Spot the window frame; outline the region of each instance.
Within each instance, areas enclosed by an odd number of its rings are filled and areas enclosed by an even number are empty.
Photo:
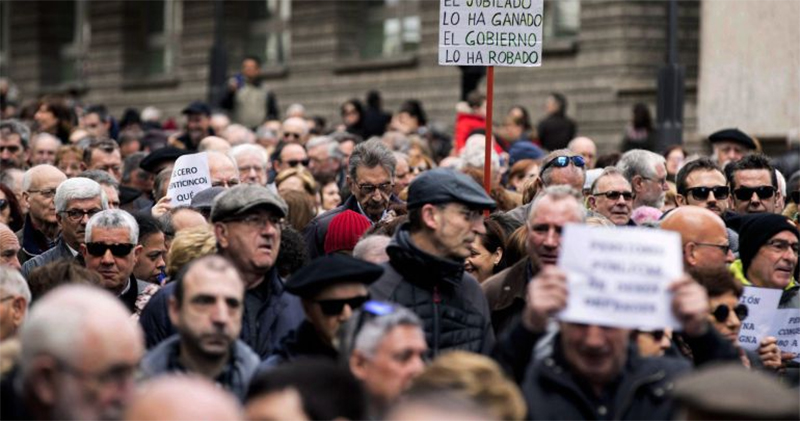
[[[179,84],[178,70],[179,66],[180,40],[183,30],[183,0],[164,0],[164,21],[161,32],[147,35],[140,46],[147,50],[158,48],[163,48],[163,73],[126,73],[122,83],[123,89],[143,89],[156,88],[162,86],[173,86]],[[123,63],[127,69],[127,61],[133,59],[123,52]],[[126,45],[122,48],[131,48]],[[122,36],[130,36],[128,33]]]

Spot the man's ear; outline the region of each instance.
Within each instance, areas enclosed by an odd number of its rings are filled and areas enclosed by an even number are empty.
[[[694,255],[694,251],[696,247],[693,243],[689,242],[683,245],[683,249],[684,257],[685,261],[694,267],[698,263],[698,259]]]
[[[349,360],[349,364],[350,370],[355,377],[361,380],[366,379],[366,367],[368,360],[360,351],[354,350],[351,354]]]
[[[88,168],[86,164],[84,164],[86,163],[82,161],[81,160],[80,165],[82,171],[86,171]]]
[[[56,217],[58,225],[62,230],[63,232],[63,219],[61,213],[57,212],[56,212]]]
[[[143,246],[141,245],[137,245],[134,249],[133,251],[134,255],[134,265],[136,265],[139,261],[141,254],[143,250]]]
[[[587,198],[587,202],[591,210],[596,210],[596,197],[594,196],[588,196]]]
[[[17,296],[13,299],[11,303],[12,313],[12,322],[15,327],[19,327],[24,320],[27,310],[27,304],[26,300],[22,297]]]
[[[213,226],[216,238],[219,245],[222,249],[228,248],[229,244],[228,234],[228,230],[226,225],[222,223],[217,222]]]
[[[676,201],[679,207],[680,206],[686,206],[687,204],[687,202],[686,197],[680,194],[677,194],[676,197]]]
[[[86,260],[88,256],[88,253],[86,245],[83,243],[81,243],[79,248],[79,252],[84,258],[84,260]]]
[[[56,385],[56,378],[58,369],[56,360],[52,357],[48,355],[40,355],[35,357],[31,364],[29,379],[29,384],[33,394],[37,400],[46,406],[50,407],[54,405],[58,399],[58,388]]]
[[[631,186],[634,193],[638,192],[642,190],[642,185],[644,180],[642,176],[638,175],[635,175],[631,181]]]
[[[432,230],[436,230],[439,226],[440,221],[442,215],[435,211],[435,206],[431,204],[425,204],[421,210],[421,214],[423,225]]]

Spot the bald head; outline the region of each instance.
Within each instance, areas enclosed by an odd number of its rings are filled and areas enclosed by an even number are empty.
[[[20,245],[16,234],[5,224],[0,223],[0,266],[6,266],[17,270],[21,270],[21,264],[17,257],[17,255],[20,249]]]
[[[595,142],[591,139],[587,137],[577,137],[568,143],[568,149],[579,155],[583,156],[586,162],[586,169],[592,169],[595,167],[596,155],[597,152]]]
[[[733,256],[728,248],[729,244],[726,227],[722,219],[712,211],[701,207],[691,206],[676,208],[662,221],[661,228],[667,230],[678,232],[681,236],[683,249],[684,262],[688,269],[695,268],[720,268],[733,261]]]
[[[125,420],[155,421],[160,420],[234,420],[242,418],[239,404],[232,395],[203,378],[191,375],[167,376],[159,377],[143,384],[135,394],[134,398],[125,414]]]
[[[202,139],[198,146],[198,151],[200,152],[207,151],[205,152],[214,151],[223,153],[227,153],[231,148],[231,144],[227,140],[220,137],[214,136],[209,136]]]

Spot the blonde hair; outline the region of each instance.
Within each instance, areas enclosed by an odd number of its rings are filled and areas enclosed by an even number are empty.
[[[197,258],[217,253],[216,238],[210,225],[203,225],[189,228],[179,231],[175,236],[171,244],[167,257],[166,271],[169,277],[173,278],[184,265]]]
[[[312,196],[315,196],[317,192],[317,184],[312,174],[304,168],[292,167],[294,168],[289,168],[282,171],[274,178],[276,188],[280,186],[283,182],[292,177],[297,177],[302,181],[305,192]]]

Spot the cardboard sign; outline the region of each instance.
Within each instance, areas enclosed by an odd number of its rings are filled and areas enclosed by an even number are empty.
[[[567,273],[569,288],[568,306],[558,317],[563,321],[613,327],[648,329],[676,328],[680,326],[671,311],[672,294],[667,290],[670,283],[679,277],[683,271],[679,233],[642,228],[622,228],[592,227],[581,225],[566,225],[563,232],[558,267]]]
[[[760,342],[764,337],[769,336],[772,329],[772,325],[782,292],[781,290],[775,289],[746,286],[740,299],[740,303],[745,304],[748,308],[748,315],[746,319],[742,321],[742,325],[739,332],[738,342],[743,349],[752,350],[757,350]]]
[[[171,206],[189,205],[191,202],[193,195],[211,187],[210,175],[207,156],[205,152],[200,153],[184,155],[177,159],[173,168],[167,194],[171,199]]]
[[[794,361],[800,362],[800,309],[780,309],[776,311],[771,330],[771,335],[776,337],[778,347],[784,352],[790,352],[795,354]]]
[[[543,13],[543,0],[440,0],[439,65],[535,67],[541,64]]]

